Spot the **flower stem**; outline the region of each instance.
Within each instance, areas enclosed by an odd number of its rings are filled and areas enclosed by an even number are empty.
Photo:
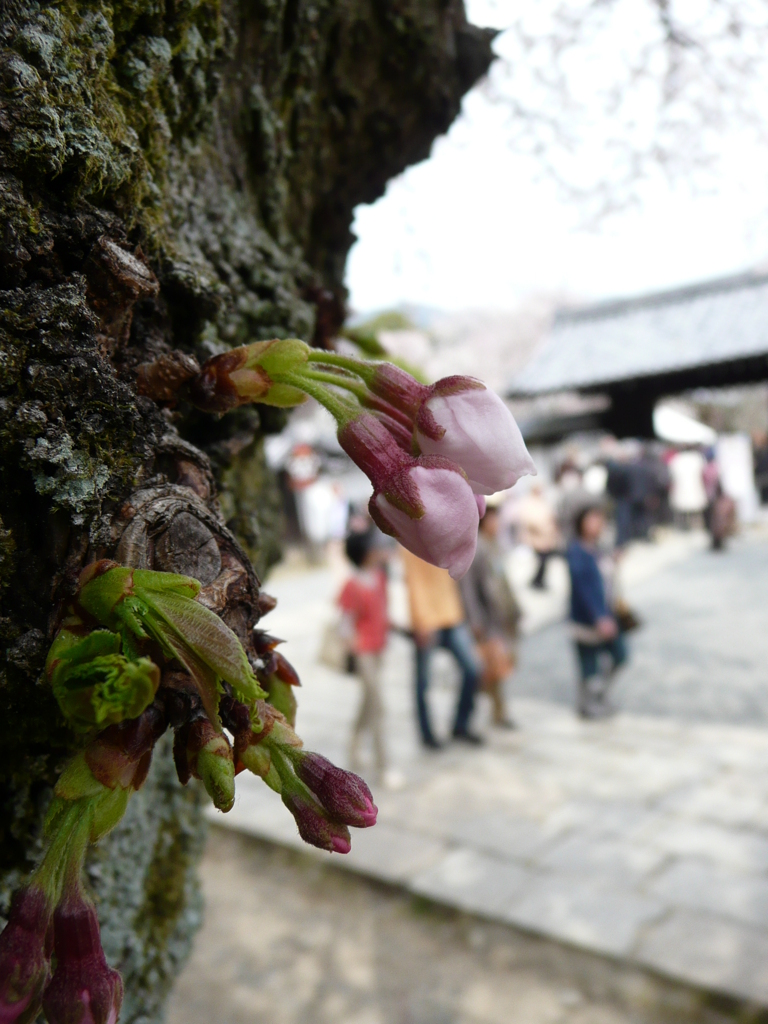
[[[377,364],[321,350],[312,349],[307,357],[310,362],[323,363],[342,368],[358,375],[366,384],[370,384],[376,369]]]
[[[352,403],[342,396],[330,391],[318,381],[310,379],[306,373],[290,372],[280,376],[281,383],[290,384],[316,400],[327,409],[334,417],[339,425],[342,426],[354,419],[360,414],[360,407],[358,403]]]
[[[343,388],[355,395],[362,406],[378,414],[382,413],[399,423],[410,435],[413,426],[411,417],[400,408],[391,404],[385,399],[373,393],[362,381],[342,370],[334,372],[318,370],[303,370],[302,374],[314,380],[338,386]]]
[[[89,801],[86,799],[74,801],[61,817],[58,827],[42,861],[30,880],[44,891],[53,905],[57,903],[65,882],[70,882],[73,872],[79,876],[88,840],[91,819],[90,808],[82,806]]]
[[[302,375],[303,376],[319,382],[330,384],[343,388],[355,395],[359,399],[364,398],[368,393],[366,386],[360,379],[340,372],[332,372],[317,370],[305,370]]]

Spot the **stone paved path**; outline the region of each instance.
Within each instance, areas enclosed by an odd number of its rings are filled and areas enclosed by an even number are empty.
[[[168,1024],[662,1024],[724,1024],[734,1018],[710,1011],[694,993],[670,985],[660,986],[641,971],[608,965],[598,958],[525,935],[514,929],[416,899],[398,888],[383,886],[272,844],[219,829],[212,830],[201,872],[206,905],[204,926],[191,957],[172,994],[166,1017]]]
[[[571,714],[567,643],[555,626],[532,635],[523,646],[519,689],[530,689],[532,677],[549,700],[515,697],[519,732],[492,735],[482,750],[451,747],[435,755],[418,749],[411,720],[410,647],[402,637],[393,640],[386,663],[386,691],[392,761],[409,779],[402,791],[376,790],[381,816],[375,829],[354,833],[352,854],[333,863],[398,885],[434,900],[632,964],[645,965],[668,977],[768,1005],[768,730],[701,718],[762,721],[755,710],[765,706],[765,583],[759,572],[768,560],[768,545],[760,538],[743,540],[721,559],[703,551],[643,579],[640,572],[627,595],[648,620],[636,643],[636,664],[622,686],[621,701],[651,714],[624,712],[608,723],[581,723]],[[331,572],[278,577],[268,588],[281,599],[269,627],[291,642],[287,653],[304,678],[298,727],[308,746],[342,763],[357,696],[355,682],[313,664],[319,635],[335,585]],[[236,807],[220,823],[288,846],[299,845],[293,824],[277,798],[257,780],[242,775]],[[438,659],[432,703],[444,729],[453,697],[453,669]],[[733,694],[721,694],[734,678]]]
[[[750,724],[768,724],[768,543],[745,538],[732,545],[726,552],[694,551],[690,557],[643,579],[636,579],[627,584],[633,603],[648,626],[631,637],[632,661],[617,683],[616,700],[623,709],[642,714],[671,715],[685,719]],[[574,664],[567,638],[567,626],[557,621],[527,638],[513,692],[570,705],[573,699]],[[643,549],[634,554],[640,563]]]

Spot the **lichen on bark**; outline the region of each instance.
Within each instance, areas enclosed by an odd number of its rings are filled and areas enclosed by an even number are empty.
[[[263,573],[279,552],[279,501],[263,459],[262,437],[282,426],[282,413],[252,408],[215,421],[183,405],[151,401],[137,391],[136,367],[176,351],[199,360],[247,340],[294,335],[322,346],[343,318],[343,272],[353,206],[380,196],[389,177],[428,154],[432,139],[450,125],[463,94],[488,66],[490,35],[467,25],[461,0],[6,0],[0,7],[0,634],[4,651],[0,680],[0,912],[39,852],[41,819],[61,765],[76,745],[41,677],[59,603],[71,593],[80,567],[97,556],[189,573],[202,581],[210,603],[243,639],[258,617],[253,561]],[[166,750],[158,749],[150,779],[117,829],[89,861],[108,953],[126,976],[125,1021],[158,1021],[163,997],[191,939],[200,912],[193,874],[203,832],[197,793],[175,783]]]

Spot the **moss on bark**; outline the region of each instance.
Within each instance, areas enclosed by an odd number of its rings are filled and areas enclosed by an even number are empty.
[[[263,572],[279,551],[279,504],[261,452],[261,436],[283,423],[275,410],[244,410],[216,422],[182,406],[164,408],[136,393],[136,366],[177,349],[201,358],[251,339],[295,335],[322,345],[343,316],[343,272],[353,207],[380,195],[388,178],[428,153],[431,142],[455,117],[461,96],[488,66],[490,36],[467,25],[460,0],[6,0],[0,11],[0,632],[5,654],[0,677],[0,911],[38,853],[40,821],[57,775],[75,743],[40,677],[59,602],[71,592],[78,570],[91,558],[113,555],[168,569],[183,555],[186,570],[202,578],[221,553],[255,585],[245,551]],[[203,840],[197,793],[179,788],[163,746],[144,790],[135,798],[123,824],[95,852],[89,868],[97,892],[107,951],[126,976],[126,1020],[153,1022],[199,918],[193,868]],[[177,548],[193,522],[206,534],[206,566]],[[257,615],[224,599],[219,613],[242,633]]]

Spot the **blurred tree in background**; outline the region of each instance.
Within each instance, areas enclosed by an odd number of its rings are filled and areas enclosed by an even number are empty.
[[[712,174],[729,151],[742,145],[768,145],[768,6],[760,0],[544,0],[535,4],[514,0],[475,0],[476,14],[505,30],[495,47],[500,56],[485,87],[487,94],[509,109],[510,144],[518,152],[530,154],[539,172],[553,176],[567,197],[581,204],[586,218],[598,218],[638,200],[638,186],[661,173],[668,180],[689,179],[701,190],[712,186]]]

